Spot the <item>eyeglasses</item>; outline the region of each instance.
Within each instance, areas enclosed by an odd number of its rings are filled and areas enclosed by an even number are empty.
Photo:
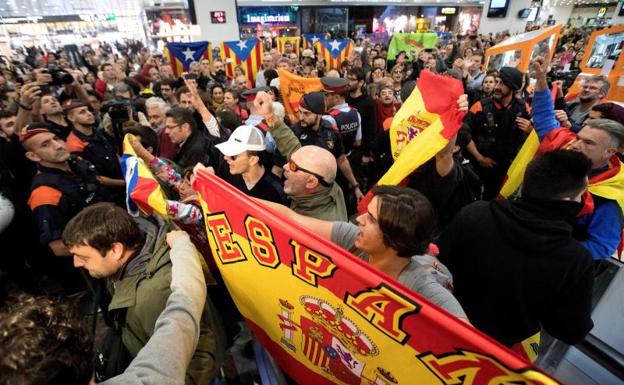
[[[169,126],[165,126],[165,129],[169,129],[170,130],[181,126],[181,124],[176,124],[178,125]]]
[[[305,169],[297,165],[294,161],[290,160],[287,164],[290,171],[293,172],[301,171],[314,176],[316,177],[321,185],[326,187],[330,187],[332,185],[326,181],[325,181],[324,177],[318,174],[311,171]]]

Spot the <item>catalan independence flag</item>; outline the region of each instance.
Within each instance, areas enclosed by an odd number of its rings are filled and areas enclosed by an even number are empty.
[[[303,37],[302,42],[303,49],[314,49],[317,45],[318,42],[323,38],[324,38],[324,34],[303,34],[302,37]]]
[[[199,170],[192,188],[199,193],[212,254],[230,295],[255,336],[279,366],[298,384],[331,385],[469,384],[474,385],[496,384],[557,385],[556,381],[524,359],[466,323],[450,315],[379,270],[277,211],[256,201],[216,176]],[[444,102],[431,102],[425,93],[426,108],[443,107]],[[441,110],[440,120],[444,122],[448,114],[455,127],[454,116]],[[444,138],[448,130],[442,128],[436,134]]]
[[[318,47],[320,53],[325,59],[326,67],[326,71],[333,69],[339,69],[342,62],[348,58],[351,52],[353,45],[351,39],[336,39],[330,40],[320,39]]]
[[[123,152],[121,160],[122,171],[126,182],[126,204],[129,213],[136,216],[139,215],[139,211],[148,215],[157,214],[164,218],[168,218],[166,207],[166,197],[160,186],[148,166],[144,164],[143,160],[138,158],[134,150],[130,144],[130,140],[135,137],[131,134],[126,134],[123,144]]]
[[[408,176],[419,167],[433,157],[447,145],[452,137],[457,134],[465,114],[458,109],[457,100],[463,93],[462,82],[447,76],[436,75],[429,71],[422,71],[413,91],[394,117],[390,129],[390,136],[392,155],[396,161],[378,182],[379,185],[398,185]],[[358,205],[359,211],[365,210],[372,196],[370,192]]]
[[[180,42],[168,42],[164,50],[163,55],[164,57],[168,58],[176,77],[181,75],[181,74],[189,69],[189,65],[193,62],[198,62],[205,58],[210,60],[210,52],[209,43],[206,41],[201,41],[197,42],[184,43]]]
[[[263,49],[261,42],[257,39],[250,39],[248,40],[232,41],[222,42],[220,49],[221,60],[226,64],[226,75],[232,79],[235,75],[234,70],[236,66],[241,65],[249,81],[254,84],[256,75],[262,63]]]
[[[283,54],[285,53],[285,45],[288,41],[292,46],[293,50],[299,57],[301,51],[300,44],[301,37],[279,37],[277,40],[277,46],[278,52],[279,52]]]

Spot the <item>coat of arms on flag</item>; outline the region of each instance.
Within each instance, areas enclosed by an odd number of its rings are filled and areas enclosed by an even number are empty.
[[[348,58],[352,48],[352,43],[350,39],[336,39],[330,40],[320,39],[319,43],[320,54],[325,58],[326,66],[326,71],[333,69],[339,69],[342,62]]]
[[[248,39],[250,40],[228,41],[222,43],[220,49],[221,60],[225,63],[226,75],[232,79],[235,75],[234,70],[236,66],[241,66],[251,84],[255,83],[255,76],[259,69],[262,62],[263,50],[261,42],[257,39]]]
[[[184,43],[178,42],[168,42],[164,51],[164,55],[169,61],[172,67],[175,76],[180,76],[183,72],[188,71],[189,67],[192,62],[199,62],[202,58],[210,59],[210,54],[209,43],[206,41],[201,41],[197,42]]]

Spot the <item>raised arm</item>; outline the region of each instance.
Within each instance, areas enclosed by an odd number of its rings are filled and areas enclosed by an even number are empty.
[[[254,105],[260,115],[262,115],[269,125],[269,130],[275,141],[281,154],[287,159],[289,159],[291,154],[301,147],[301,143],[292,130],[281,120],[274,115],[272,108],[272,98],[268,93],[261,91],[257,95],[254,101]]]
[[[544,57],[538,57],[531,63],[536,76],[536,82],[531,111],[534,127],[540,141],[550,132],[560,127],[560,125],[555,116],[554,103],[548,87],[547,78],[548,68],[550,64],[550,51],[547,46],[544,53]]]
[[[169,297],[165,308],[157,319],[154,333],[146,344],[139,352],[124,373],[101,383],[106,385],[121,384],[127,385],[140,384],[144,385],[181,384],[185,383],[185,374],[198,342],[200,331],[200,320],[207,294],[206,285],[199,260],[199,254],[184,231],[173,231],[168,233],[166,239],[171,248],[170,256],[172,263],[171,293]]]

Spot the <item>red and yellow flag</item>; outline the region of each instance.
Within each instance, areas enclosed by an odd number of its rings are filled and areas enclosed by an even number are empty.
[[[320,53],[325,59],[326,71],[333,69],[340,69],[341,63],[349,58],[349,56],[353,48],[353,42],[349,39],[336,39],[330,40],[320,39],[318,47]]]
[[[225,65],[226,75],[230,78],[234,78],[235,74],[234,70],[236,66],[241,66],[251,84],[255,84],[255,77],[262,63],[263,49],[261,42],[257,39],[248,39],[250,40],[230,41],[221,43],[220,48],[220,56]]]
[[[299,37],[289,37],[283,36],[285,37],[281,37],[277,38],[277,46],[278,52],[282,53],[283,55],[285,52],[285,45],[288,41],[292,46],[293,52],[295,52],[299,57],[301,52],[300,43],[301,38]]]
[[[306,78],[295,75],[283,69],[278,69],[278,71],[280,82],[280,92],[285,109],[287,114],[291,114],[296,118],[300,100],[303,95],[310,92],[319,91],[323,89],[320,78]]]
[[[212,174],[200,172],[192,187],[200,193],[211,249],[227,287],[241,313],[258,339],[276,361],[297,383],[321,385],[406,384],[456,384],[473,385],[507,383],[553,385],[555,381],[509,350],[465,323],[450,315],[371,266],[316,234],[290,221],[279,213],[260,204]]]
[[[447,145],[452,137],[457,134],[465,113],[459,111],[457,101],[463,93],[463,87],[460,81],[447,76],[437,75],[429,71],[422,71],[414,90],[393,118],[390,128],[390,138],[392,155],[395,162],[377,184],[382,185],[398,185],[407,177],[419,167],[433,157]],[[365,212],[372,196],[370,191],[358,206],[358,212]]]
[[[201,41],[199,42],[190,42],[186,43],[180,42],[168,42],[163,51],[163,56],[167,58],[172,67],[175,76],[181,76],[182,73],[188,71],[189,67],[192,62],[198,62],[205,58],[210,60],[211,52],[210,43],[206,41]]]
[[[126,134],[124,138],[121,162],[122,171],[126,182],[126,201],[128,212],[134,215],[139,215],[139,210],[143,213],[149,215],[157,214],[164,218],[168,218],[167,209],[166,198],[164,193],[158,182],[150,170],[148,165],[144,164],[143,160],[137,157],[130,143],[130,139],[134,139],[133,134]]]

